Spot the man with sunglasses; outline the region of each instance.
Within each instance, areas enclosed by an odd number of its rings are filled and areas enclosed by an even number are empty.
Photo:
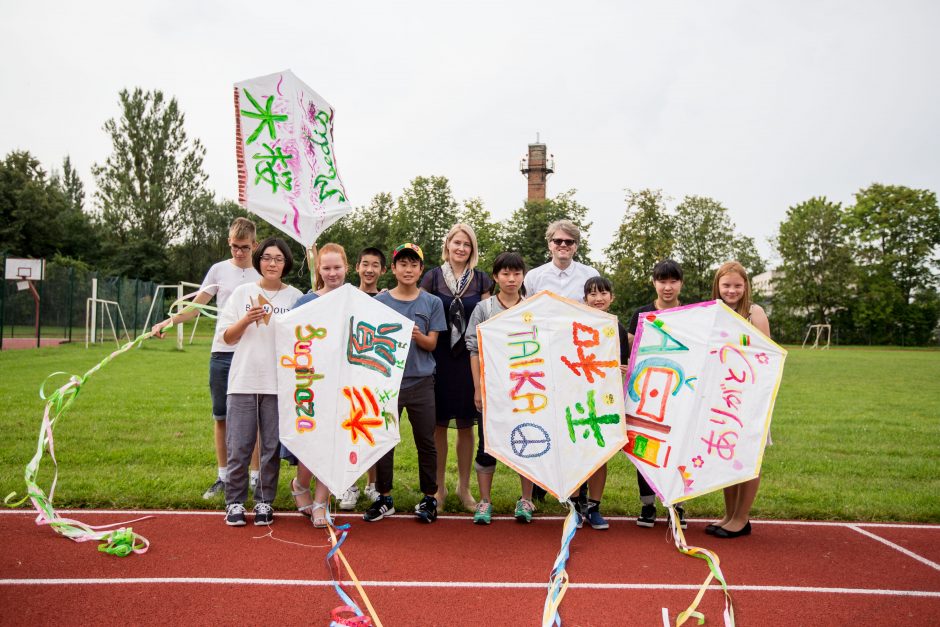
[[[592,267],[580,263],[574,260],[581,235],[579,228],[569,220],[558,220],[549,225],[546,232],[546,238],[551,256],[551,261],[530,271],[524,279],[526,294],[531,295],[543,290],[547,290],[570,299],[583,302],[585,283],[589,278],[599,276],[599,272]]]
[[[261,277],[252,264],[252,255],[257,246],[255,224],[247,218],[239,217],[230,226],[228,241],[232,257],[214,264],[207,273],[193,302],[207,305],[215,296],[218,309],[222,309],[235,289],[242,284],[258,281]],[[227,476],[226,423],[228,377],[235,346],[227,346],[217,334],[213,341],[210,360],[209,384],[214,422],[214,438],[218,472],[217,477],[203,494],[203,499],[211,499],[222,494]],[[179,325],[198,316],[198,310],[190,310],[157,323],[152,328],[155,337],[164,338],[163,329],[171,323]],[[257,477],[259,464],[257,447],[250,464],[250,480],[252,484]]]

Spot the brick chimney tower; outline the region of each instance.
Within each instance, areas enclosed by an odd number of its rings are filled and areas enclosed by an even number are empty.
[[[527,200],[544,200],[546,196],[546,178],[554,172],[554,162],[553,155],[548,155],[546,145],[539,142],[537,133],[537,142],[528,145],[528,155],[520,161],[520,171],[528,180],[528,193]]]

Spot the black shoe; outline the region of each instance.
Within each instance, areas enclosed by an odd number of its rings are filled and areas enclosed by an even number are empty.
[[[654,527],[656,520],[656,509],[654,504],[649,505],[643,505],[641,509],[641,513],[636,522],[637,526],[649,528]]]
[[[415,509],[415,514],[419,520],[428,523],[434,522],[437,517],[437,500],[431,496],[425,496]]]
[[[681,529],[687,529],[688,524],[685,518],[685,511],[683,507],[676,505],[675,508],[678,518],[678,522]]]
[[[720,528],[720,526],[716,524],[708,524],[704,529],[705,534],[708,535],[714,535],[716,531]]]
[[[363,515],[363,520],[370,522],[378,521],[388,516],[395,514],[392,496],[382,496],[380,495],[372,504]]]
[[[742,536],[746,536],[751,534],[751,526],[749,520],[743,528],[738,531],[729,531],[722,527],[717,528],[713,535],[719,538],[734,538]]]
[[[254,525],[258,526],[265,525],[271,525],[274,519],[273,510],[269,503],[263,502],[259,502],[254,505],[253,511],[254,513]]]
[[[246,511],[242,503],[232,503],[227,506],[225,521],[228,526],[242,526],[246,525]]]

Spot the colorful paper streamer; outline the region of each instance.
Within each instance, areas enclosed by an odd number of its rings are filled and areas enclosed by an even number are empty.
[[[125,556],[131,553],[143,554],[149,549],[149,541],[129,528],[113,530],[109,528],[151,518],[147,516],[124,522],[94,526],[75,519],[60,516],[53,506],[54,493],[58,478],[58,463],[55,456],[54,435],[55,424],[75,401],[83,386],[90,377],[120,355],[139,346],[154,334],[148,331],[114,351],[80,377],[62,372],[55,372],[49,375],[40,386],[39,397],[46,401],[35,454],[25,468],[24,478],[28,491],[23,498],[14,502],[16,491],[5,496],[4,503],[10,507],[17,507],[30,500],[38,513],[36,524],[49,526],[56,532],[76,542],[102,541],[99,551],[107,554]],[[171,316],[196,308],[209,317],[215,317],[216,308],[186,301],[199,292],[193,292],[174,302],[171,306]],[[54,468],[53,478],[47,495],[37,483],[40,465],[44,454],[47,449]],[[47,397],[44,389],[49,380],[59,375],[67,375],[70,379]],[[172,328],[172,323],[165,328]]]
[[[567,500],[565,504],[569,508],[569,512],[564,521],[561,546],[554,563],[550,579],[548,591],[543,610],[542,627],[548,627],[553,624],[560,627],[561,623],[559,608],[569,584],[569,579],[566,569],[566,565],[570,552],[570,544],[577,531],[577,520],[578,514],[571,500]]]

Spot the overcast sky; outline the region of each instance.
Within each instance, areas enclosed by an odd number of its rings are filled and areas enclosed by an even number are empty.
[[[335,139],[340,174],[353,204],[364,205],[378,192],[398,194],[417,175],[446,175],[458,200],[479,196],[497,219],[505,218],[525,200],[526,183],[517,166],[537,132],[555,158],[557,171],[548,181],[549,196],[576,187],[578,200],[591,209],[593,250],[606,246],[624,212],[624,189],[661,188],[676,203],[688,194],[711,196],[728,208],[740,232],[755,238],[763,254],[789,206],[818,195],[849,204],[856,191],[874,182],[940,190],[940,3],[928,1],[762,2],[707,1],[627,2],[227,2],[164,0],[160,2],[4,2],[0,14],[0,154],[29,149],[49,169],[69,154],[92,192],[91,165],[105,161],[112,147],[101,126],[118,113],[117,92],[123,88],[159,89],[177,98],[186,116],[188,133],[205,143],[210,186],[220,197],[237,197],[232,83],[289,68],[336,108]]]

